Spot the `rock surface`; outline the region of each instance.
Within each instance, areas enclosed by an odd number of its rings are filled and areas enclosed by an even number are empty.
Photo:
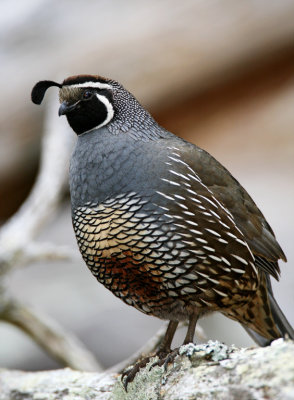
[[[165,372],[164,367],[155,367],[149,370],[150,365],[153,361],[137,374],[136,378],[128,387],[128,393],[124,389],[118,375],[105,373],[99,374],[73,371],[69,369],[29,373],[18,371],[0,370],[0,400],[39,400],[43,399],[74,400],[91,399],[100,400],[189,400],[193,399],[256,400],[266,399],[285,400],[294,400],[294,342],[278,339],[270,347],[262,348],[247,348],[239,349],[233,346],[229,347],[219,342],[210,341],[203,345],[195,345],[191,344],[181,347],[180,354]]]

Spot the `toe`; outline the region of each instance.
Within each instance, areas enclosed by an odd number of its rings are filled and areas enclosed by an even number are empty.
[[[123,373],[121,377],[121,382],[122,380],[126,393],[127,391],[127,387],[129,383],[133,381],[136,375],[139,371],[140,369],[145,367],[150,360],[151,357],[147,357],[142,360],[138,362],[131,368],[129,368],[125,371]]]

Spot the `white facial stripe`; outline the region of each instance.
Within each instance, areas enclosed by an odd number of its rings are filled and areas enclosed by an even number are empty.
[[[107,117],[104,122],[103,122],[99,125],[95,128],[97,128],[101,127],[105,125],[109,122],[110,122],[114,115],[114,110],[112,105],[108,99],[104,96],[102,95],[96,94],[97,98],[104,104],[107,110]]]
[[[87,87],[91,88],[106,89],[111,89],[112,87],[111,85],[104,83],[99,82],[95,82],[89,81],[90,82],[79,83],[81,84],[67,85],[70,86],[72,88],[80,88]],[[65,86],[67,86],[66,84]]]

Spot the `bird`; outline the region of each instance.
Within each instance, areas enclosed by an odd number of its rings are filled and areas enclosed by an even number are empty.
[[[148,315],[169,321],[166,333],[157,352],[161,360],[167,360],[179,321],[189,321],[184,344],[193,342],[196,324],[199,318],[208,313],[215,311],[241,323],[258,345],[265,346],[280,337],[294,338],[294,331],[274,298],[270,277],[278,279],[280,274],[279,259],[286,261],[286,256],[277,241],[274,232],[251,197],[231,173],[206,151],[162,128],[135,97],[118,82],[101,76],[84,74],[67,77],[61,84],[48,80],[40,81],[32,88],[31,99],[36,104],[41,104],[47,89],[53,86],[59,87],[59,116],[65,115],[70,126],[78,137],[70,165],[70,191],[73,227],[80,252],[86,264],[96,279],[125,303]],[[133,378],[144,363],[136,365],[126,376],[126,386]]]

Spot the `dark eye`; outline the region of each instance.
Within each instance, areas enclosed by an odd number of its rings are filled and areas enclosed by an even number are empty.
[[[87,91],[84,91],[82,96],[84,100],[85,99],[86,100],[91,98],[93,96],[93,92],[89,90],[85,90]]]

